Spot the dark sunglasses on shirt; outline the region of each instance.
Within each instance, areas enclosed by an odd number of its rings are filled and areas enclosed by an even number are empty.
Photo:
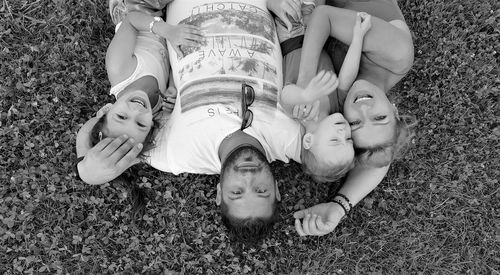
[[[247,108],[254,102],[255,97],[255,93],[253,87],[244,83],[242,85],[241,100],[242,120],[242,124],[240,130],[244,130],[246,128],[250,126],[253,120],[253,112]]]

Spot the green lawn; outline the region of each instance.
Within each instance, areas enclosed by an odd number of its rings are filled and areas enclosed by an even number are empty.
[[[206,274],[244,273],[267,274],[440,273],[498,274],[500,270],[500,200],[499,183],[500,173],[499,44],[500,4],[494,0],[404,0],[399,2],[414,36],[415,63],[410,73],[392,92],[401,113],[415,115],[418,119],[417,134],[405,156],[393,164],[386,178],[332,234],[322,237],[298,237],[293,227],[292,211],[326,200],[327,184],[314,184],[295,164],[275,164],[283,196],[281,220],[270,237],[256,247],[246,247],[229,241],[214,202],[217,177],[194,175],[173,176],[147,168],[141,169],[140,180],[149,197],[146,213],[139,222],[134,219],[124,185],[88,186],[75,179],[72,169],[76,131],[105,102],[111,101],[104,63],[105,51],[114,32],[104,0],[4,0],[0,5],[0,185],[0,273],[68,273],[75,274],[180,272]]]

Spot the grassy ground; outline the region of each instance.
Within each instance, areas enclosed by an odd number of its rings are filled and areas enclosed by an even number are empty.
[[[393,92],[401,113],[413,114],[419,119],[418,132],[407,154],[393,165],[388,175],[378,188],[356,207],[353,215],[328,236],[301,238],[294,232],[292,211],[325,200],[326,185],[315,184],[302,174],[296,164],[276,164],[283,193],[282,222],[275,226],[275,231],[263,244],[250,248],[229,242],[214,204],[216,177],[193,175],[171,176],[146,167],[140,178],[149,195],[146,214],[140,222],[134,222],[124,187],[120,185],[88,186],[76,180],[71,171],[76,133],[81,124],[112,98],[106,95],[109,86],[104,68],[105,51],[113,32],[104,1],[92,0],[3,0],[0,6],[0,153],[0,273],[157,273],[175,271],[190,274],[257,273],[315,274],[390,273],[444,273],[497,274],[500,270],[500,196],[498,180],[500,176],[499,71],[499,3],[494,0],[463,1],[451,0],[399,1],[414,35],[416,62],[411,72]]]

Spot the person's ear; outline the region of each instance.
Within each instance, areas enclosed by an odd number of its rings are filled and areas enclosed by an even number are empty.
[[[275,180],[275,189],[276,197],[277,201],[281,201],[281,196],[279,190],[278,182]]]
[[[216,190],[217,188],[216,197],[216,205],[219,206],[221,205],[222,197],[222,193],[220,183],[220,181],[217,185]]]
[[[303,137],[302,144],[303,148],[307,150],[308,150],[312,147],[313,143],[313,134],[311,133],[306,133]]]

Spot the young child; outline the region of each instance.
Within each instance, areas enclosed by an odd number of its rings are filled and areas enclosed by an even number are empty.
[[[202,41],[201,33],[198,27],[186,25],[169,25],[160,17],[152,17],[162,13],[163,8],[171,1],[158,1],[164,6],[148,6],[147,1],[127,0],[110,1],[112,19],[117,25],[115,34],[108,48],[106,56],[106,67],[111,87],[110,93],[116,97],[116,102],[104,108],[98,121],[92,129],[90,145],[93,146],[105,137],[115,137],[125,134],[134,139],[134,143],[143,143],[143,153],[152,147],[156,129],[159,125],[158,120],[154,119],[162,108],[163,102],[162,97],[166,97],[168,103],[173,104],[176,94],[172,81],[168,81],[169,75],[169,65],[167,48],[165,39],[174,45],[196,45]],[[167,82],[171,84],[167,89]]]
[[[349,89],[358,74],[359,64],[364,36],[371,26],[370,16],[365,13],[358,13],[354,27],[352,41],[340,71],[338,80],[334,72],[322,70],[313,78],[304,89],[294,84],[289,84],[285,80],[285,86],[280,96],[280,102],[286,111],[290,112],[292,106],[303,104],[311,104],[316,111],[313,120],[300,120],[305,129],[302,146],[301,159],[306,173],[311,174],[316,181],[335,181],[347,173],[354,165],[354,151],[351,136],[351,130],[343,115],[339,113],[342,109],[343,103]],[[328,67],[328,62],[320,63],[320,67]],[[325,58],[330,59],[326,54]]]

